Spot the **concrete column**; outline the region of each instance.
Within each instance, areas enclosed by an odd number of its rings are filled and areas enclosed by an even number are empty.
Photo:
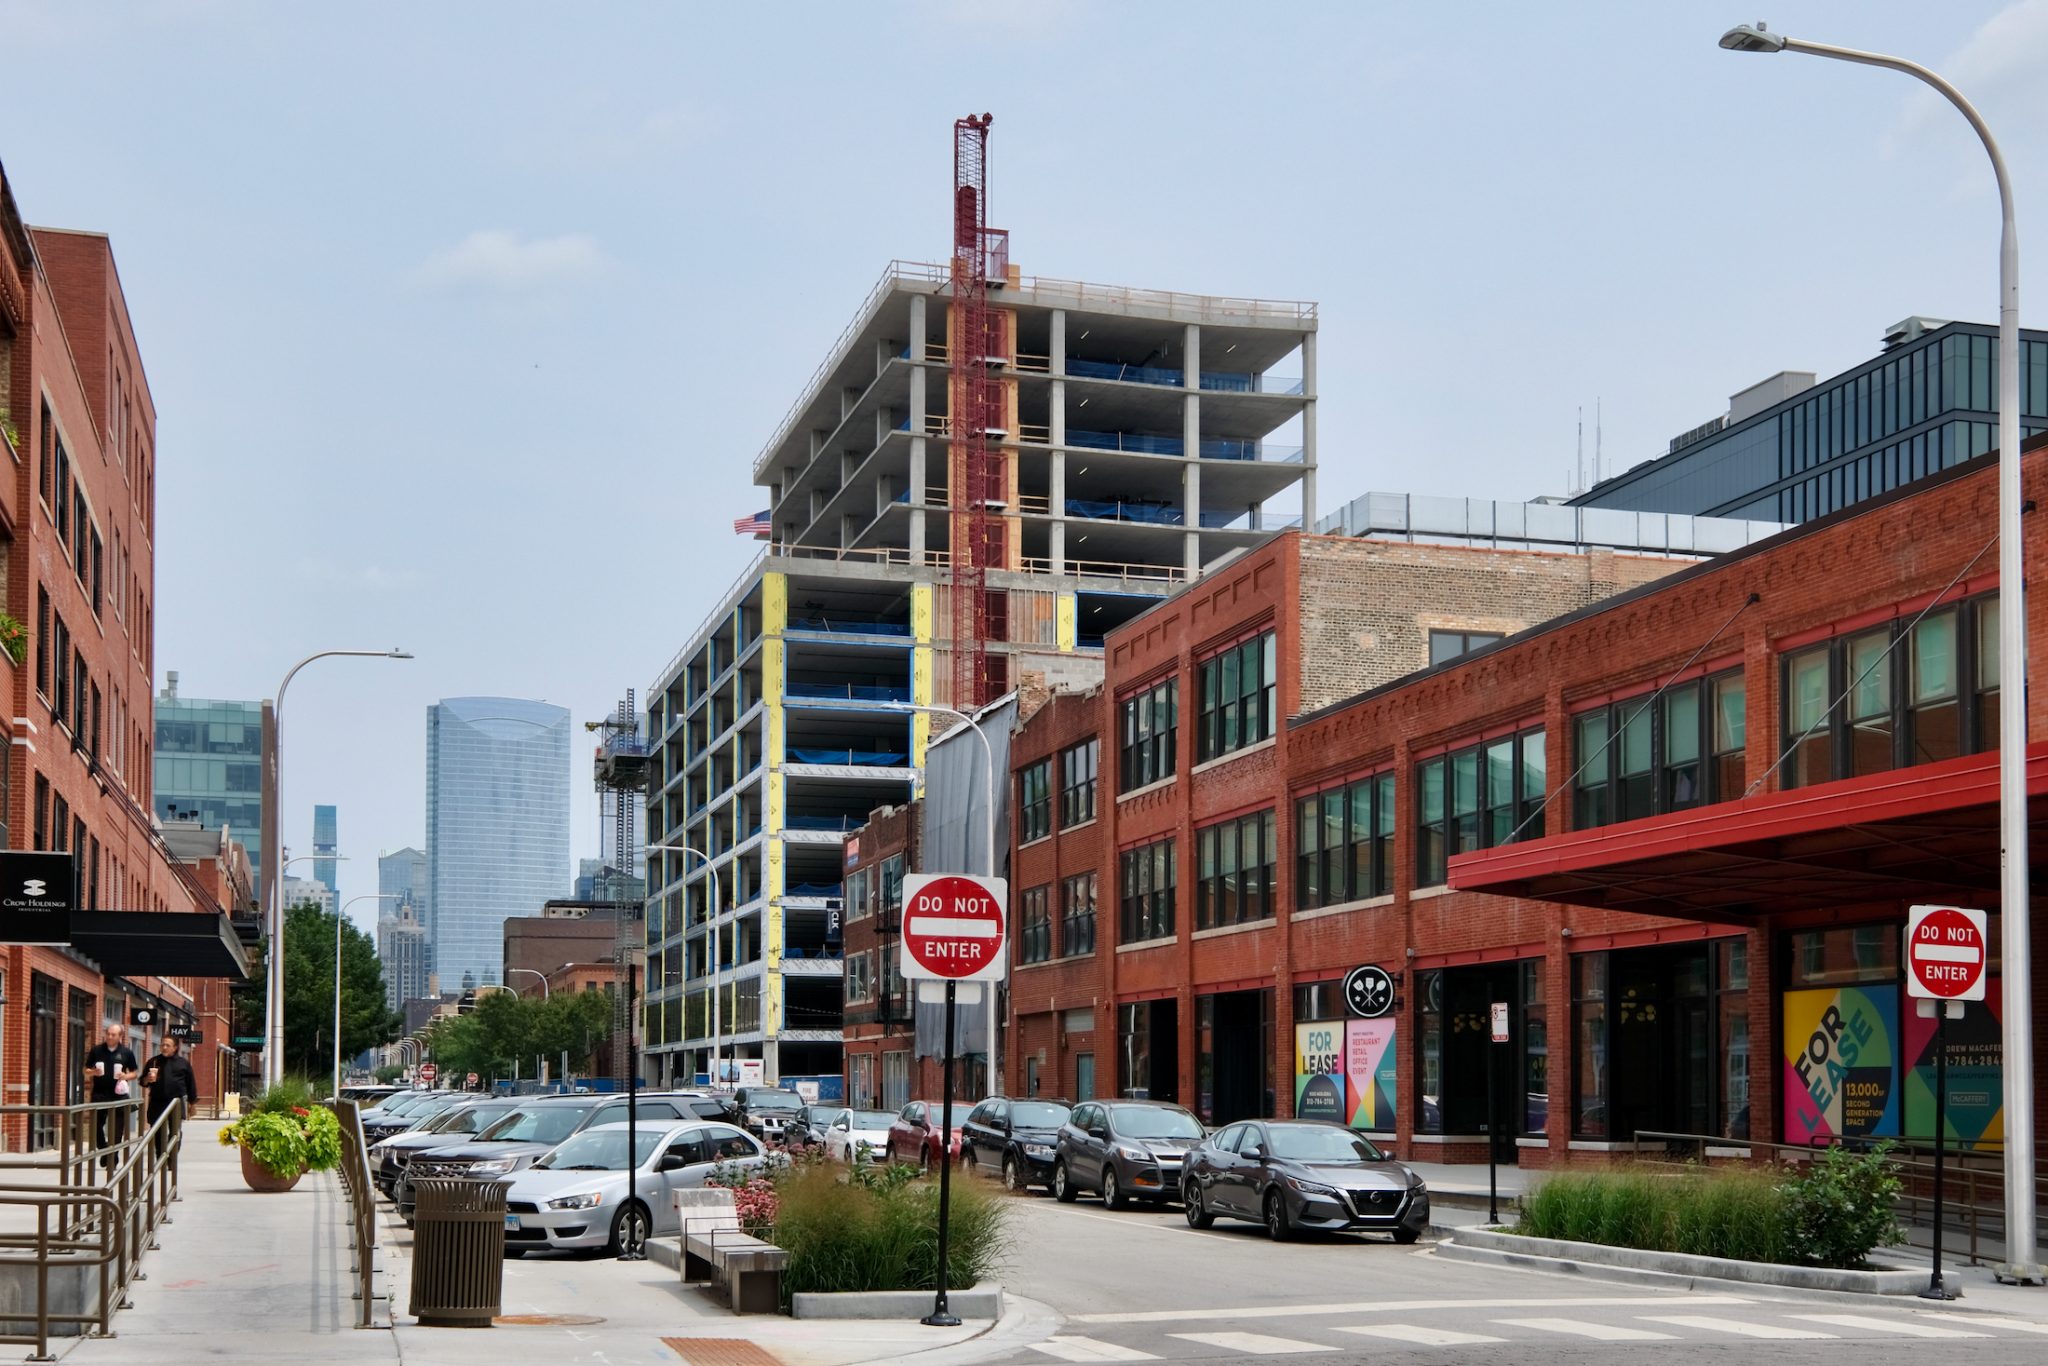
[[[1317,509],[1317,427],[1316,423],[1317,393],[1316,361],[1317,357],[1317,332],[1311,331],[1303,335],[1302,352],[1304,406],[1302,422],[1303,464],[1301,491],[1304,531],[1313,531]]]
[[[1062,309],[1055,309],[1050,316],[1049,368],[1051,376],[1060,377],[1065,376],[1066,349],[1066,312]]]
[[[1049,553],[1052,574],[1059,575],[1065,573],[1065,451],[1055,449],[1050,458],[1049,508],[1051,517]]]
[[[1063,573],[1065,562],[1065,450],[1066,438],[1065,385],[1062,378],[1054,378],[1050,384],[1049,421],[1049,439],[1053,448],[1050,466],[1049,509],[1052,519],[1049,553],[1053,574]],[[1052,332],[1051,362],[1053,375],[1057,377],[1064,372],[1064,311],[1055,311]]]
[[[1200,331],[1198,325],[1188,324],[1185,328],[1184,353],[1184,437],[1185,455],[1183,503],[1185,532],[1183,538],[1184,567],[1191,577],[1199,571],[1201,563],[1200,540],[1201,508],[1200,473]]]
[[[921,365],[913,365],[910,378],[909,419],[910,424],[909,481],[910,507],[909,550],[913,563],[921,563],[926,552],[926,515],[922,507],[926,482],[927,442],[925,434],[928,371]],[[913,332],[911,345],[914,359],[923,353],[923,319],[925,300],[921,295],[912,299]]]

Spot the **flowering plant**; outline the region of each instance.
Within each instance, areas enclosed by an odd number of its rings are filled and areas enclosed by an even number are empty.
[[[28,645],[28,632],[24,623],[7,613],[0,611],[0,653],[3,653],[17,665],[25,662]]]
[[[222,1127],[218,1138],[223,1146],[242,1146],[267,1173],[284,1180],[306,1171],[328,1170],[338,1165],[342,1155],[340,1123],[331,1110],[305,1102],[311,1097],[305,1083],[288,1081],[273,1087],[255,1102],[249,1115]]]

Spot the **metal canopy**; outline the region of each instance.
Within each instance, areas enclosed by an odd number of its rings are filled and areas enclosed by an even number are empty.
[[[133,977],[143,975],[245,979],[250,975],[250,961],[229,916],[221,912],[78,911],[72,915],[72,947],[97,963],[109,975]]]
[[[1458,889],[1661,916],[1746,923],[1771,914],[1882,902],[1951,902],[1995,910],[2000,902],[1996,753],[1986,753],[1458,856],[1450,862],[1449,883]],[[2028,750],[2031,846],[2042,850],[2048,835],[2048,743]]]

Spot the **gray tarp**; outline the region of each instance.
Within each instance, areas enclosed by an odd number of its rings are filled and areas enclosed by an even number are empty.
[[[953,729],[927,747],[921,817],[919,873],[989,873],[988,754],[993,753],[997,876],[1007,876],[1010,739],[1018,710],[1014,693],[996,701],[976,715],[978,727],[988,740],[987,748],[963,725],[953,722]],[[984,984],[983,1004],[956,1007],[955,1056],[982,1055],[988,1053],[988,1002],[997,984]],[[918,1002],[914,1007],[916,1057],[943,1056],[944,1004]],[[934,718],[936,728],[948,718]]]

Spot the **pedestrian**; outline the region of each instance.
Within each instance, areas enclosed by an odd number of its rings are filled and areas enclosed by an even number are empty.
[[[104,1029],[102,1042],[87,1054],[84,1074],[90,1085],[90,1100],[95,1104],[130,1100],[138,1073],[136,1056],[124,1041],[124,1031],[118,1023],[109,1023]],[[129,1106],[124,1104],[95,1111],[96,1146],[102,1150],[110,1149],[126,1141]],[[116,1156],[109,1151],[101,1160],[111,1166]]]
[[[198,1102],[196,1079],[190,1061],[182,1056],[181,1040],[167,1033],[157,1054],[144,1065],[142,1079],[146,1092],[146,1119],[148,1127],[154,1129],[159,1118],[181,1100],[188,1110]]]

